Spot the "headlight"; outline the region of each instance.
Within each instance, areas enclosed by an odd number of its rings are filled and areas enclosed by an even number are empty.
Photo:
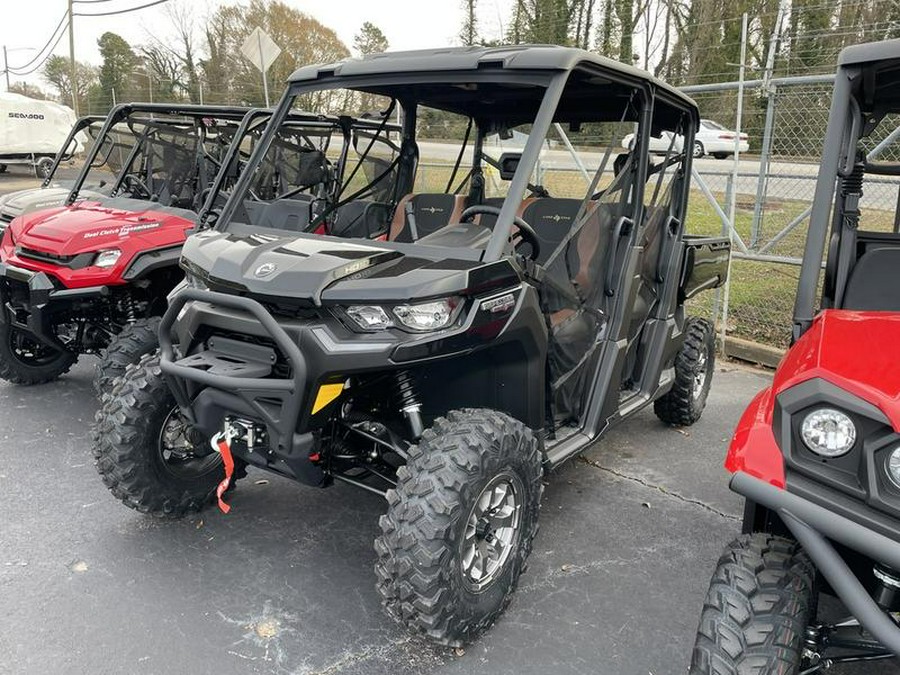
[[[363,330],[373,331],[396,327],[418,332],[425,332],[439,330],[449,326],[454,320],[461,304],[458,298],[453,297],[424,303],[399,305],[389,308],[378,305],[356,305],[348,307],[345,311],[346,315]]]
[[[896,447],[889,455],[886,462],[886,468],[888,476],[893,484],[900,489],[900,447]]]
[[[459,302],[454,298],[447,298],[441,300],[413,305],[399,305],[393,308],[393,313],[402,324],[410,329],[418,331],[432,331],[441,329],[449,325],[454,317],[454,310]]]
[[[113,267],[121,255],[122,251],[116,248],[98,252],[98,253],[94,261],[94,266],[104,268]]]
[[[347,307],[346,313],[359,327],[365,330],[380,330],[388,328],[394,325],[390,318],[382,307],[378,306],[361,305]]]
[[[806,446],[815,453],[825,457],[839,457],[850,451],[856,441],[857,431],[852,420],[843,412],[829,408],[822,408],[807,414],[801,425],[801,437]]]

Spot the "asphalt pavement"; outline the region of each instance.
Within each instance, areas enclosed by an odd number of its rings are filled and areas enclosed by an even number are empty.
[[[53,384],[27,388],[0,384],[0,437],[4,458],[0,475],[0,673],[197,673],[362,674],[544,673],[661,674],[686,672],[700,605],[712,567],[723,544],[739,530],[740,501],[728,491],[721,464],[728,437],[745,403],[766,383],[767,375],[726,364],[716,375],[706,415],[692,429],[666,428],[647,410],[621,426],[588,453],[549,477],[535,549],[510,609],[483,639],[462,652],[432,648],[393,625],[382,613],[374,586],[372,543],[384,505],[379,497],[342,485],[326,490],[306,489],[254,469],[231,496],[232,512],[227,516],[213,509],[178,522],[161,522],[125,508],[108,493],[92,466],[89,428],[96,406],[90,387],[92,360],[85,357],[71,373]]]

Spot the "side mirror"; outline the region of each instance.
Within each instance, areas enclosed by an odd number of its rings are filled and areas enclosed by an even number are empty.
[[[499,167],[500,178],[507,181],[512,179],[517,169],[522,156],[521,153],[513,152],[508,152],[501,155],[498,163]]]

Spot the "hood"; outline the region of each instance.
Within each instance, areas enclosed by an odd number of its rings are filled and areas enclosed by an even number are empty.
[[[182,265],[216,289],[246,292],[254,296],[269,296],[275,299],[315,304],[349,302],[399,302],[417,298],[437,297],[459,293],[468,287],[472,273],[485,267],[479,261],[442,260],[420,257],[413,247],[386,243],[365,243],[321,235],[296,235],[288,239],[259,234],[243,235],[212,230],[195,234],[188,238],[182,253]]]
[[[162,209],[149,202],[134,200],[107,200],[107,204],[94,201],[79,202],[74,205],[31,212],[16,219],[8,226],[15,245],[60,256],[73,256],[80,253],[111,248],[123,249],[123,259],[134,253],[181,243],[185,237],[185,231],[194,225],[191,212],[177,209]]]
[[[59,182],[45,188],[41,187],[17,191],[0,197],[0,216],[4,216],[9,220],[23,214],[38,210],[60,205],[64,202],[71,190],[71,184],[67,185],[66,182]],[[104,197],[101,193],[89,190],[82,190],[79,194],[79,199],[95,200]]]
[[[787,354],[778,368],[773,384],[773,390],[776,394],[809,379],[821,378],[865,400],[879,408],[891,422],[895,430],[900,431],[900,369],[896,365],[896,346],[900,341],[900,314],[887,312],[859,312],[844,310],[824,310]]]

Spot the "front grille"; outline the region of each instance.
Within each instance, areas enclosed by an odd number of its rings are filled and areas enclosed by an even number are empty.
[[[79,256],[73,255],[59,255],[43,251],[39,251],[25,247],[19,247],[17,253],[21,257],[48,263],[69,266]]]
[[[11,223],[15,216],[9,213],[5,212],[0,212],[0,223],[7,224]]]

